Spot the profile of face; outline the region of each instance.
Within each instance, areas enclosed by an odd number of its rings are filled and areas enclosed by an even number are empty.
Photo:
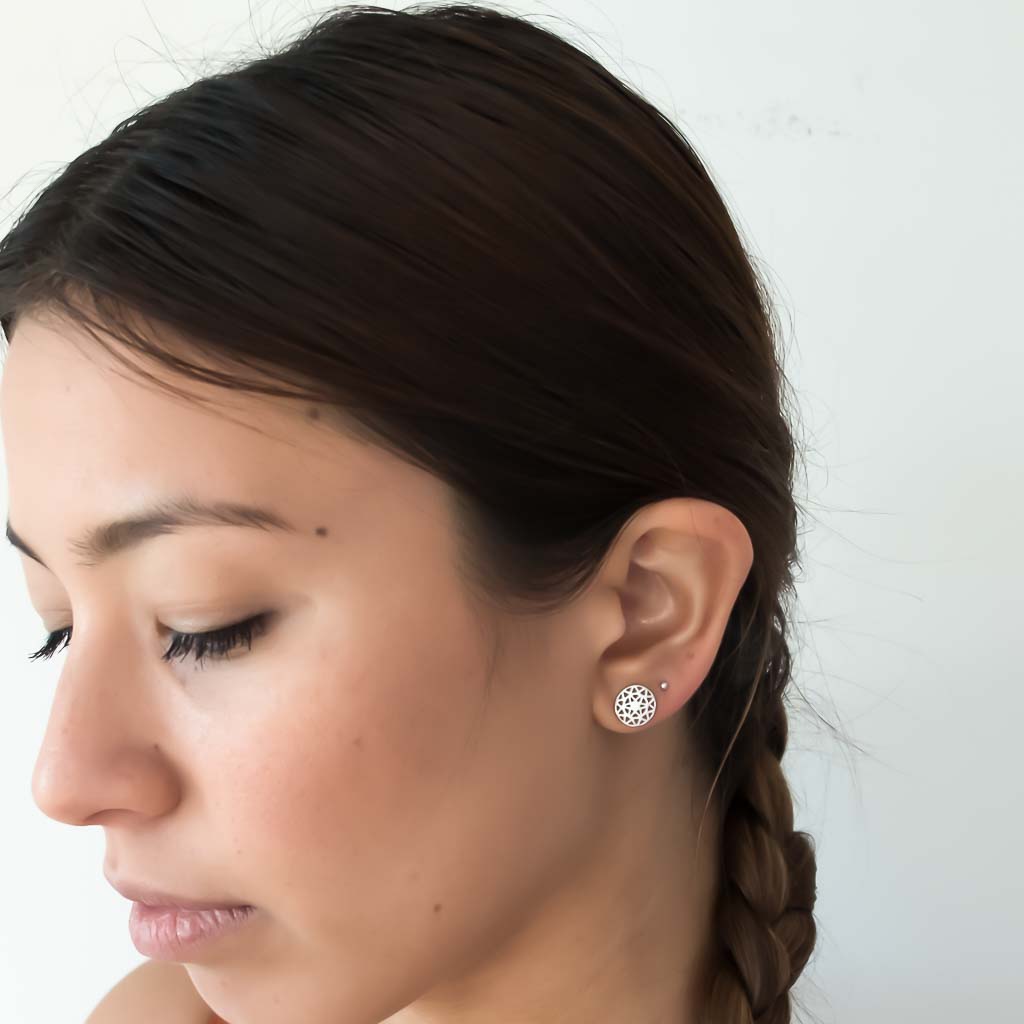
[[[484,613],[456,572],[457,552],[448,487],[437,478],[310,415],[309,405],[176,380],[219,404],[211,410],[135,379],[72,324],[29,317],[20,322],[5,364],[0,399],[12,528],[39,559],[21,555],[30,599],[48,633],[73,626],[32,778],[33,799],[56,821],[105,829],[107,877],[195,899],[255,906],[251,920],[185,964],[198,991],[223,1017],[250,1022],[428,1020],[427,1008],[447,1008],[435,1019],[490,1021],[567,996],[561,986],[632,970],[671,970],[680,973],[689,918],[697,935],[705,927],[713,876],[688,854],[701,804],[687,799],[678,724],[631,731],[612,715],[616,691],[638,680],[656,689],[662,716],[680,710],[706,673],[751,557],[745,532],[723,508],[699,502],[661,502],[625,529],[593,587],[559,612],[511,620]],[[179,497],[269,509],[285,526],[194,524],[147,537],[86,563],[76,542],[99,524]],[[173,633],[217,629],[265,615],[251,643],[221,654],[163,659]]]

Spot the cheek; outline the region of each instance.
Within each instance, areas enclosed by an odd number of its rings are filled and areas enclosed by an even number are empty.
[[[473,821],[461,822],[455,794],[485,707],[488,652],[481,645],[479,628],[448,604],[440,617],[431,602],[421,602],[433,618],[416,622],[409,613],[373,617],[390,625],[375,632],[368,616],[301,657],[289,658],[289,680],[272,688],[281,697],[247,725],[244,745],[252,752],[241,775],[218,783],[225,798],[231,800],[249,898],[289,918],[303,930],[359,932],[362,918],[372,928],[386,893],[420,874],[423,859],[454,829],[473,829]],[[407,623],[400,636],[393,635],[395,621]]]

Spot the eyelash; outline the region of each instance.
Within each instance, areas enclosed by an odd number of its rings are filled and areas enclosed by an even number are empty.
[[[259,614],[243,621],[216,630],[199,633],[172,633],[173,640],[161,660],[170,661],[175,658],[183,659],[191,654],[194,660],[201,663],[204,656],[214,651],[215,661],[224,658],[229,652],[245,643],[251,650],[253,635],[263,635],[267,621],[270,617],[270,612]],[[60,645],[68,646],[72,633],[72,627],[52,632],[41,649],[29,655],[29,660],[48,659],[61,649]]]

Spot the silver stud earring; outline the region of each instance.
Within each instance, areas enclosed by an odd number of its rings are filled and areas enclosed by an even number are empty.
[[[631,684],[622,689],[618,694],[615,701],[614,710],[617,717],[623,724],[633,727],[644,725],[654,717],[657,707],[657,701],[654,692],[646,686],[641,684]],[[662,691],[667,690],[669,683],[663,679],[658,686]]]

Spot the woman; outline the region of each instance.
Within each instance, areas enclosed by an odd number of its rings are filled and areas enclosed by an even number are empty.
[[[0,402],[10,494],[9,538],[21,549],[29,592],[50,636],[33,658],[67,650],[32,784],[34,799],[55,820],[105,828],[107,879],[133,902],[130,933],[140,953],[182,965],[204,1005],[234,1024],[565,1022],[652,1024],[786,1024],[792,989],[814,946],[815,860],[810,837],[797,830],[781,761],[787,742],[788,608],[797,556],[796,458],[770,304],[712,179],[679,131],[650,104],[575,46],[527,20],[483,6],[337,9],[279,51],[198,81],[143,109],[62,170],[0,244],[0,319],[9,343]]]

